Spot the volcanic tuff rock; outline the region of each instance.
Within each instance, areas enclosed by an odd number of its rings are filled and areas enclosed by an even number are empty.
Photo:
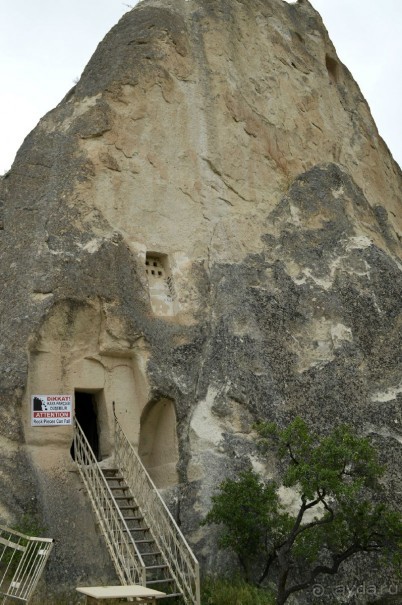
[[[401,172],[378,133],[365,100],[345,66],[339,60],[319,15],[307,0],[291,4],[280,0],[144,0],[120,20],[98,47],[77,84],[25,139],[11,170],[0,182],[1,297],[0,384],[0,518],[11,523],[27,510],[36,511],[60,543],[50,576],[65,584],[102,573],[93,565],[100,552],[94,532],[84,532],[90,521],[70,456],[71,427],[30,427],[29,404],[31,394],[82,391],[96,393],[103,455],[112,453],[111,399],[157,482],[161,486],[202,562],[215,563],[206,529],[198,529],[214,488],[223,477],[252,462],[262,468],[251,439],[251,424],[259,417],[286,423],[298,413],[322,430],[344,420],[373,439],[390,465],[387,480],[390,499],[396,499],[401,461]],[[164,277],[158,286],[149,272],[155,261]],[[172,434],[157,429],[161,417]],[[77,558],[78,544],[86,554]]]

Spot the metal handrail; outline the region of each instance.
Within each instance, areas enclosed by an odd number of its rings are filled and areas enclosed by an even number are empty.
[[[54,544],[54,540],[50,538],[45,538],[28,536],[5,526],[0,525],[0,601],[1,605],[18,601],[28,603],[43,572],[46,563]]]
[[[159,493],[156,487],[142,463],[137,453],[122,429],[115,414],[115,434],[114,453],[116,465],[122,474],[128,486],[131,490],[160,550],[164,555],[170,571],[180,590],[187,605],[200,605],[200,591],[199,564],[183,535]]]
[[[145,565],[135,543],[125,520],[119,508],[89,443],[81,427],[75,417],[74,426],[74,446],[75,458],[79,471],[87,490],[93,508],[99,523],[118,576],[123,585],[136,584],[145,585],[146,577]]]

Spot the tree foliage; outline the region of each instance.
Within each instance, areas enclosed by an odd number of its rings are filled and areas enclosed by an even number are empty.
[[[286,429],[280,430],[275,424],[261,423],[256,426],[260,451],[264,453],[275,453],[283,466],[281,484],[296,491],[300,495],[298,510],[294,513],[284,510],[278,494],[279,483],[265,482],[252,470],[242,472],[236,480],[226,479],[212,499],[212,507],[204,522],[221,524],[220,546],[234,551],[237,555],[247,580],[260,585],[274,577],[277,589],[277,605],[283,605],[291,594],[312,586],[322,574],[336,575],[343,562],[359,553],[377,553],[386,558],[389,564],[397,566],[401,561],[400,549],[402,537],[401,516],[386,505],[379,480],[385,470],[379,465],[376,452],[367,439],[358,436],[345,426],[336,427],[331,434],[321,437],[309,430],[304,420],[297,418]]]

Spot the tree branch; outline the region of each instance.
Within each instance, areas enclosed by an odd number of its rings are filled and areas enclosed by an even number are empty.
[[[319,565],[312,570],[309,577],[306,581],[296,584],[285,591],[285,601],[290,594],[308,588],[313,582],[317,576],[321,574],[334,575],[338,572],[340,565],[346,560],[358,552],[363,552],[368,549],[361,547],[357,544],[353,544],[347,549],[344,552],[337,555],[333,555],[333,562],[332,566],[323,565]]]
[[[289,441],[286,445],[287,449],[288,449],[289,455],[292,461],[295,465],[299,465],[299,463],[297,459],[295,457],[292,451],[291,445]]]
[[[271,565],[275,559],[277,555],[276,556],[275,548],[270,554],[268,558],[264,569],[262,574],[257,582],[257,585],[260,586],[268,574]]]
[[[321,502],[329,514],[329,517],[325,519],[321,519],[315,520],[303,526],[298,529],[295,537],[299,536],[303,532],[309,528],[324,525],[332,522],[334,518],[334,512],[325,500],[325,491],[321,492],[317,489],[318,498],[307,505],[305,509],[311,508]]]

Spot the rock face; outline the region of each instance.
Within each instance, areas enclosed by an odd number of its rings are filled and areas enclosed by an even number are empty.
[[[323,430],[342,421],[373,437],[390,466],[387,478],[390,499],[395,498],[401,459],[401,235],[402,231],[401,172],[379,136],[365,101],[347,69],[341,64],[319,16],[307,0],[291,4],[280,0],[145,0],[123,17],[98,47],[78,83],[25,140],[10,171],[0,182],[1,318],[0,363],[0,522],[15,523],[25,511],[36,513],[59,543],[48,576],[62,586],[108,575],[92,518],[70,455],[72,427],[30,427],[30,396],[35,393],[90,393],[96,408],[100,458],[113,454],[112,403],[155,480],[165,493],[202,564],[221,564],[199,522],[208,509],[212,490],[224,477],[251,463],[260,465],[250,432],[254,421],[263,418],[285,423],[298,414]]]

